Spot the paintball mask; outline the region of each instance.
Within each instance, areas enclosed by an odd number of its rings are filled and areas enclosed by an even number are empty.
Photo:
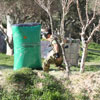
[[[51,29],[46,30],[48,31],[42,32],[41,31],[42,37],[43,38],[47,39],[48,38],[48,34],[51,34]]]
[[[48,32],[44,32],[42,36],[42,37],[47,39],[48,37]]]

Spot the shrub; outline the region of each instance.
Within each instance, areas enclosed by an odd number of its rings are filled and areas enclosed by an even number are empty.
[[[41,100],[67,100],[63,97],[64,96],[60,94],[60,92],[56,91],[58,92],[53,92],[50,91],[46,92],[42,95]]]
[[[8,82],[13,83],[19,83],[24,82],[26,86],[28,84],[33,84],[33,80],[37,78],[38,79],[36,72],[33,72],[32,69],[28,68],[22,68],[22,69],[15,71],[11,73],[9,73],[11,74],[7,76],[7,78]]]

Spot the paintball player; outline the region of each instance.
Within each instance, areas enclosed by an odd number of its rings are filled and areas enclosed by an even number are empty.
[[[50,41],[51,45],[53,49],[49,52],[46,59],[44,60],[43,65],[43,70],[46,72],[48,72],[50,67],[50,64],[55,64],[57,68],[58,67],[60,69],[64,70],[64,67],[62,65],[63,59],[62,55],[62,51],[60,45],[57,40],[57,38],[54,38],[52,35],[51,29],[48,29],[44,30],[44,32],[43,36],[44,36],[46,40]]]

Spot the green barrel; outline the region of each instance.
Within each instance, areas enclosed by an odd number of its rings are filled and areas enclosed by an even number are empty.
[[[37,23],[30,23],[28,24],[16,24],[12,25],[13,38],[14,46],[14,70],[20,69],[20,68],[24,67],[28,67],[34,69],[42,69],[41,58],[40,39],[40,35],[41,25]]]

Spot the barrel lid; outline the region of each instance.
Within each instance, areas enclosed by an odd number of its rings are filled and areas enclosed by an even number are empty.
[[[13,24],[12,26],[24,27],[25,26],[33,26],[42,25],[39,23],[22,23],[18,24]]]

